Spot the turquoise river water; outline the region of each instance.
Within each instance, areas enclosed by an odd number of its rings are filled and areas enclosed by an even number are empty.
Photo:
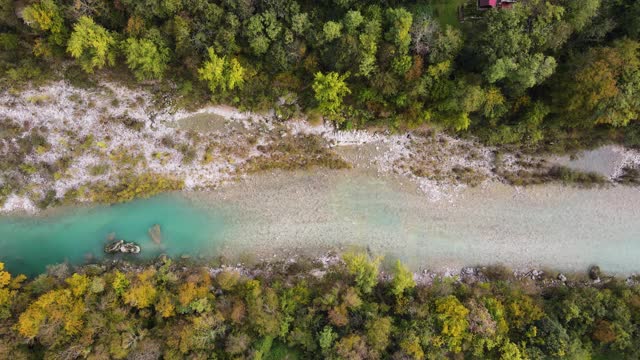
[[[400,258],[415,269],[422,267],[435,269],[458,268],[462,266],[498,263],[520,268],[541,267],[580,271],[596,263],[609,272],[628,273],[640,272],[640,189],[624,187],[586,190],[557,186],[543,186],[520,189],[497,184],[463,191],[450,201],[431,202],[411,184],[400,184],[402,180],[358,174],[349,171],[273,175],[251,178],[215,191],[165,195],[118,205],[62,209],[32,217],[0,216],[0,261],[5,262],[10,271],[33,275],[44,270],[46,265],[63,262],[77,264],[104,258],[103,247],[109,234],[114,233],[117,238],[137,242],[144,250],[135,258],[150,259],[164,252],[169,255],[212,256],[223,255],[228,258],[282,258],[294,253],[320,253],[329,249],[359,247],[393,258]],[[147,230],[158,223],[162,230],[162,245],[151,242]]]
[[[0,218],[0,260],[6,263],[8,269],[14,272],[33,274],[43,271],[48,264],[66,262],[77,264],[104,257],[103,249],[109,235],[113,233],[117,238],[136,242],[144,249],[140,257],[147,259],[163,253],[174,256],[190,254],[215,255],[216,246],[221,240],[225,222],[223,213],[209,207],[206,212],[191,205],[189,201],[179,196],[166,195],[149,199],[111,206],[83,207],[61,212],[52,216],[22,217],[10,217]],[[160,224],[162,231],[162,243],[158,245],[151,241],[147,230],[155,224]],[[127,255],[133,259],[134,255]]]

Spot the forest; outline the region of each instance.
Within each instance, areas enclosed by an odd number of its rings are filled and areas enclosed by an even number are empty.
[[[640,356],[640,287],[634,278],[624,281],[591,271],[591,278],[539,273],[535,281],[528,277],[515,278],[512,272],[499,266],[480,268],[470,276],[436,277],[431,282],[416,282],[413,274],[399,261],[382,272],[381,259],[358,253],[345,253],[340,261],[321,267],[309,260],[269,266],[259,265],[254,269],[177,264],[166,258],[146,266],[121,263],[115,266],[89,265],[78,268],[74,274],[65,266],[50,267],[47,273],[28,280],[23,275],[13,276],[0,265],[0,358],[7,359],[382,359],[636,359]]]
[[[283,119],[305,114],[311,118],[322,117],[346,128],[384,125],[390,129],[413,128],[425,124],[456,132],[461,136],[475,135],[487,144],[541,151],[561,152],[611,141],[637,147],[640,143],[640,20],[640,2],[633,0],[519,0],[512,8],[479,11],[475,0],[459,1],[465,12],[464,20],[442,11],[451,5],[441,1],[291,0],[0,0],[0,84],[5,90],[59,76],[81,85],[93,76],[118,76],[136,84],[156,84],[164,92],[173,92],[191,102],[211,100],[257,111],[274,108]]]

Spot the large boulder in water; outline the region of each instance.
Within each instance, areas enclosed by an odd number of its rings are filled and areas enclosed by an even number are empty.
[[[589,278],[592,280],[599,280],[602,274],[601,275],[601,270],[599,266],[595,265],[589,268]]]
[[[104,249],[105,253],[111,254],[120,253],[126,253],[137,254],[141,252],[141,247],[132,242],[126,242],[123,240],[117,240],[117,241],[107,244]]]
[[[161,229],[159,224],[155,224],[155,225],[151,227],[148,231],[148,233],[150,237],[154,243],[160,245],[162,241],[162,236]]]
[[[107,253],[111,254],[121,252],[121,248],[124,244],[124,240],[118,240],[110,243],[106,245],[104,249],[105,253]]]

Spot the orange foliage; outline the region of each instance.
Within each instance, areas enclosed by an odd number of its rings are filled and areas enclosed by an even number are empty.
[[[605,344],[614,342],[617,338],[616,332],[609,321],[603,320],[599,320],[596,324],[595,328],[592,334],[593,339],[602,343]]]

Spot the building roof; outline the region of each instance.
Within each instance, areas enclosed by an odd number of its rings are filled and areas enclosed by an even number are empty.
[[[478,0],[478,6],[481,7],[488,8],[492,8],[497,6],[497,0]]]

